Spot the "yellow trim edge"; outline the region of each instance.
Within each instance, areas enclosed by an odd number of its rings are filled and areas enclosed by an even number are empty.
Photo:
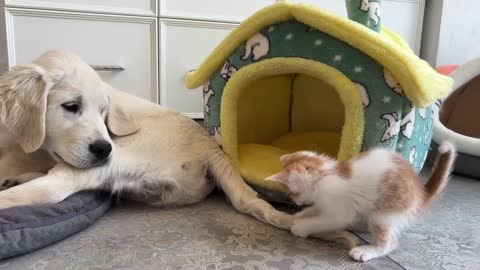
[[[225,61],[242,43],[268,25],[294,19],[318,29],[339,39],[364,52],[388,69],[403,87],[407,96],[416,106],[424,107],[429,105],[439,98],[447,96],[453,85],[453,79],[438,73],[426,62],[418,58],[408,47],[403,40],[391,31],[384,28],[381,33],[375,32],[362,25],[311,5],[283,2],[277,3],[260,10],[243,22],[224,39],[203,62],[196,70],[187,74],[185,79],[187,88],[196,88],[203,84]]]

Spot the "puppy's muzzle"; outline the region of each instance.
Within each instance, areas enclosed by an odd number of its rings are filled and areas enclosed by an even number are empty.
[[[109,157],[112,150],[112,146],[108,141],[104,140],[97,140],[95,141],[89,145],[89,152],[99,161],[103,161],[107,159]]]

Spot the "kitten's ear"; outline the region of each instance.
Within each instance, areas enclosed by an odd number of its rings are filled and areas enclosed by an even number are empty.
[[[290,161],[294,159],[294,155],[297,153],[292,153],[294,154],[286,154],[281,156],[280,159],[280,160],[284,166],[285,165],[288,164]]]
[[[307,151],[300,151],[294,153],[282,155],[280,158],[280,161],[285,165],[292,162],[293,160],[302,158],[307,157],[313,157],[317,156],[315,152]]]
[[[279,182],[285,185],[289,184],[288,183],[289,174],[287,171],[283,170],[282,171],[276,174],[266,177],[266,180],[277,182]]]

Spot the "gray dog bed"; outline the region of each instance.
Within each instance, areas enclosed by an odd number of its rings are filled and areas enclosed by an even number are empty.
[[[90,191],[74,194],[58,204],[16,207],[0,210],[0,259],[22,254],[35,250],[63,239],[87,227],[106,212],[111,204],[111,195],[106,193]]]

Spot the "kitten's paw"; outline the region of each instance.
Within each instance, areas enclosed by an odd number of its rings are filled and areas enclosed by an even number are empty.
[[[342,233],[343,237],[343,242],[341,239],[340,241],[344,243],[347,247],[351,249],[356,247],[361,243],[359,238],[355,235],[354,234],[347,231],[343,231]]]
[[[360,243],[360,239],[350,232],[348,231],[338,230],[336,231],[327,232],[315,233],[311,234],[312,237],[316,237],[316,238],[328,241],[331,241],[345,245],[347,248],[351,249],[359,245]]]
[[[298,224],[294,223],[294,224],[291,228],[291,232],[295,235],[302,238],[307,238],[309,234],[309,232],[305,230]]]
[[[351,249],[349,253],[350,257],[357,261],[365,262],[378,257],[381,255],[378,252],[377,247],[370,245],[363,245]]]

